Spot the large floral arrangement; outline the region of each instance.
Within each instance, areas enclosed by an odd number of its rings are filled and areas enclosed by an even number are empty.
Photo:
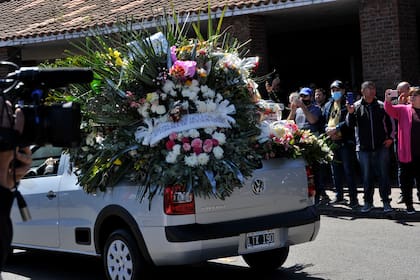
[[[293,127],[291,135],[295,143],[289,139],[288,133],[282,134],[278,131],[292,129],[289,124],[270,125],[271,132],[264,136],[265,127],[259,123],[257,106],[253,100],[247,87],[258,62],[257,57],[244,57],[241,47],[236,40],[220,34],[220,22],[215,33],[210,31],[207,40],[197,31],[196,38],[188,38],[181,32],[182,28],[168,24],[156,34],[149,34],[145,31],[124,30],[120,36],[94,36],[78,47],[83,55],[72,55],[63,60],[56,61],[53,66],[88,66],[94,70],[94,81],[87,87],[75,84],[68,92],[55,92],[49,97],[50,101],[75,101],[82,104],[83,121],[82,125],[83,139],[82,147],[70,151],[80,185],[89,193],[103,190],[114,185],[123,177],[142,185],[141,197],[147,195],[150,199],[168,185],[179,185],[196,194],[224,198],[230,194],[234,188],[242,186],[245,179],[251,175],[264,155],[293,157],[306,155],[315,142],[309,132],[301,132]],[[316,161],[325,155],[316,153]]]
[[[83,118],[82,130],[84,135],[81,147],[70,151],[72,159],[76,165],[79,182],[87,192],[95,192],[113,185],[123,177],[143,185],[143,193],[151,197],[168,185],[181,185],[197,194],[212,195],[222,198],[228,196],[235,187],[239,187],[258,165],[260,156],[254,148],[254,142],[260,132],[255,112],[256,106],[251,100],[246,84],[257,65],[258,59],[254,57],[243,57],[238,42],[218,32],[204,40],[200,34],[195,38],[188,38],[168,27],[150,35],[145,31],[125,31],[121,37],[97,36],[87,39],[85,44],[77,47],[84,53],[54,62],[56,66],[88,66],[94,70],[94,79],[89,88],[75,85],[69,93],[56,92],[50,99],[56,101],[61,99],[76,101],[82,104]]]

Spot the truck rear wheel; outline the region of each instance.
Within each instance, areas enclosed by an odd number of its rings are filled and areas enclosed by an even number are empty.
[[[112,280],[123,279],[127,280],[142,279],[146,279],[146,265],[139,251],[137,244],[132,236],[127,230],[119,229],[110,234],[105,244],[103,258],[104,266],[107,279]],[[145,274],[142,277],[141,274]]]
[[[277,249],[253,253],[242,255],[242,257],[247,264],[253,269],[263,271],[268,271],[275,270],[283,265],[286,260],[288,256],[289,251],[289,247],[283,247]]]

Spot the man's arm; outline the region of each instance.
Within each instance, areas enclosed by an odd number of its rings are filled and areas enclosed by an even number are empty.
[[[4,188],[12,189],[15,185],[25,175],[27,170],[29,170],[32,162],[30,147],[21,148],[17,147],[13,149],[4,150],[0,146],[0,185]],[[3,113],[0,117],[0,128],[13,129],[20,133],[23,131],[24,119],[23,112],[19,109],[13,112],[11,103],[0,97],[0,113]],[[14,164],[15,159],[20,164]],[[15,142],[10,144],[16,144]]]

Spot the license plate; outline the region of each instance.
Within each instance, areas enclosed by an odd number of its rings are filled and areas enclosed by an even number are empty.
[[[253,249],[269,247],[274,246],[276,241],[275,234],[274,230],[264,230],[266,231],[262,231],[247,233],[246,236],[246,241],[245,245],[246,249]]]

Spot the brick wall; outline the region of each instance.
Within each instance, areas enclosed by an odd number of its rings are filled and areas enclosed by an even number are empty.
[[[257,75],[261,75],[265,74],[269,71],[268,68],[268,63],[266,62],[267,56],[266,34],[264,17],[260,16],[250,15],[245,15],[241,16],[229,17],[223,19],[223,29],[229,26],[229,33],[230,33],[239,40],[240,44],[249,41],[249,43],[245,45],[244,49],[249,49],[247,56],[257,56],[260,58],[260,62]]]
[[[383,92],[386,88],[393,87],[401,80],[407,80],[413,83],[417,83],[419,73],[416,18],[415,0],[360,0],[359,14],[360,20],[361,43],[363,70],[363,80],[372,80],[376,83],[378,96],[383,96]]]
[[[416,5],[415,1],[409,0],[399,0],[398,3],[400,32],[401,52],[401,56],[402,66],[401,70],[402,74],[402,79],[408,80],[413,84],[418,85],[420,84],[419,79],[420,70],[419,59],[418,34],[417,26],[416,11]]]

